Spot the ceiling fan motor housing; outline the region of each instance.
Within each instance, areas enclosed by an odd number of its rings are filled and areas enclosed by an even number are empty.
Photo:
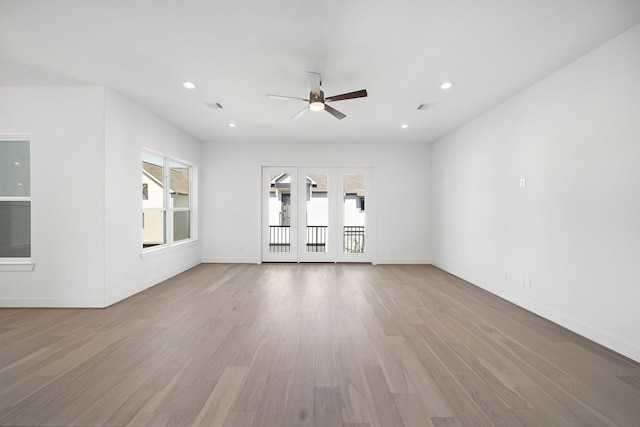
[[[324,93],[321,89],[318,93],[314,93],[313,91],[310,92],[309,97],[309,108],[314,111],[319,111],[324,109]]]

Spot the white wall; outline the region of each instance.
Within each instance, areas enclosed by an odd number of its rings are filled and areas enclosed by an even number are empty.
[[[352,158],[354,165],[375,165],[378,213],[377,218],[377,251],[374,257],[377,263],[430,263],[429,234],[430,200],[430,146],[421,144],[407,144],[390,142],[385,144],[309,144],[302,142],[298,144],[273,143],[268,144],[203,143],[203,197],[202,215],[205,220],[202,227],[203,247],[203,262],[260,262],[260,239],[261,199],[260,194],[261,164],[289,166],[297,164],[306,165],[328,164],[346,165]],[[374,206],[367,205],[368,210]]]
[[[627,32],[545,79],[434,144],[432,155],[432,260],[438,266],[636,360],[640,360],[640,309],[640,134],[640,25]],[[519,188],[520,178],[526,178],[526,187]],[[531,289],[521,286],[523,277]]]
[[[104,152],[104,90],[100,87],[59,87],[0,86],[0,133],[27,133],[31,135],[32,257],[36,264],[33,272],[0,272],[0,306],[102,306],[104,291],[104,259],[105,255],[104,202],[105,175]],[[66,287],[67,279],[71,279],[71,287]]]
[[[0,134],[27,133],[31,135],[32,258],[36,265],[32,272],[0,272],[0,306],[29,306],[52,307],[59,306],[102,307],[135,293],[200,262],[201,250],[199,241],[145,260],[140,259],[141,247],[141,154],[143,146],[192,163],[197,167],[200,156],[200,143],[167,123],[112,91],[99,87],[0,86]]]
[[[200,241],[177,246],[152,257],[141,258],[142,226],[142,212],[141,173],[143,148],[153,150],[193,165],[195,175],[200,169],[201,143],[163,120],[111,90],[105,90],[105,130],[106,140],[105,159],[106,169],[105,211],[107,228],[105,238],[106,281],[105,290],[105,300],[107,305],[127,297],[158,283],[201,262],[201,245]],[[196,205],[192,210],[192,222],[197,233],[199,221]]]

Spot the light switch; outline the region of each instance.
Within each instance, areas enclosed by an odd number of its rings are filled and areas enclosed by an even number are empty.
[[[526,187],[526,179],[524,178],[520,178],[519,185],[522,188]]]

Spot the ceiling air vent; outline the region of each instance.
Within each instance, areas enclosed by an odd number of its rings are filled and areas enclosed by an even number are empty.
[[[435,104],[421,104],[415,109],[420,110],[432,110],[435,108]]]
[[[222,109],[223,107],[220,103],[216,103],[213,102],[209,103],[205,103],[206,106],[211,109]]]

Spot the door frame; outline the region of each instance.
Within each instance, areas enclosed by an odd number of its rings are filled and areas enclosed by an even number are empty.
[[[377,256],[377,168],[375,164],[365,163],[305,163],[283,162],[264,162],[259,164],[261,210],[258,216],[261,239],[259,245],[260,262],[347,262],[376,264]],[[334,245],[340,243],[340,249],[323,253],[308,253],[299,249],[306,247],[306,233],[300,233],[301,226],[306,229],[306,220],[303,224],[298,221],[299,212],[305,212],[306,207],[304,198],[297,197],[301,183],[306,183],[306,173],[317,173],[329,173],[341,178],[344,173],[364,173],[366,182],[366,248],[364,253],[343,253],[342,246],[344,220],[343,203],[329,203],[330,238]],[[269,222],[268,211],[269,199],[263,185],[267,173],[284,172],[297,177],[292,184],[291,192],[296,191],[297,202],[292,203],[291,221],[290,230],[291,236],[290,253],[270,253],[266,250],[269,243],[269,229],[263,225]],[[332,178],[330,182],[329,191],[337,195],[343,191],[341,187],[342,179]]]

